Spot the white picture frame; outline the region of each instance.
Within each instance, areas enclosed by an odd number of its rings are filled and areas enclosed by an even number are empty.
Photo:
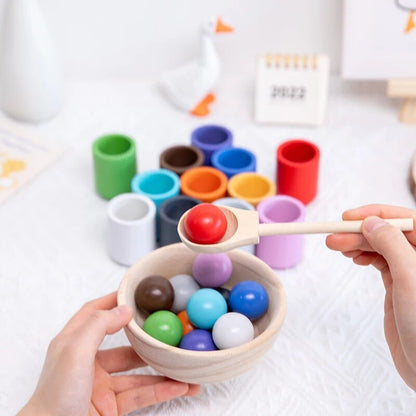
[[[383,80],[399,78],[416,78],[416,0],[344,0],[343,39],[342,66],[341,71],[343,77],[349,79],[366,79]]]

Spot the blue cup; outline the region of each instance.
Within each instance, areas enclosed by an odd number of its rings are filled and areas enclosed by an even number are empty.
[[[204,153],[205,159],[204,165],[211,166],[211,157],[214,152],[220,149],[232,147],[233,143],[233,136],[232,132],[228,129],[222,126],[218,125],[206,125],[195,129],[191,135],[191,144],[196,147],[197,147]]]
[[[180,188],[180,180],[178,174],[166,169],[158,169],[143,172],[135,175],[132,180],[131,185],[132,192],[146,195],[154,202],[157,208],[165,200],[173,197],[179,194]]]
[[[217,150],[212,156],[211,159],[212,166],[221,171],[229,178],[237,174],[244,172],[256,172],[256,156],[250,151],[246,149],[237,147],[235,147]]]
[[[180,190],[180,177],[175,173],[166,169],[158,169],[143,172],[135,175],[132,180],[131,187],[132,192],[145,195],[152,200],[158,209],[162,202],[173,197],[178,195]],[[157,213],[156,228],[156,234],[158,240],[159,238],[159,216]]]

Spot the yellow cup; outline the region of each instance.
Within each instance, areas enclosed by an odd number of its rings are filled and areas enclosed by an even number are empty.
[[[276,184],[268,178],[260,174],[253,172],[246,172],[235,175],[231,177],[228,183],[228,194],[233,197],[245,200],[255,206],[264,199],[268,197],[276,194]]]

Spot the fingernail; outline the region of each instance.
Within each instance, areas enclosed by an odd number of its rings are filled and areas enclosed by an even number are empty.
[[[372,216],[374,217],[369,217],[364,220],[363,228],[367,233],[371,233],[375,231],[377,229],[386,225],[388,224],[385,221],[378,217]]]
[[[359,215],[355,215],[355,213],[357,210],[356,208],[351,208],[353,209],[349,209],[343,212],[343,219],[346,215],[346,217],[350,217],[353,218],[355,216],[355,217],[359,217]]]

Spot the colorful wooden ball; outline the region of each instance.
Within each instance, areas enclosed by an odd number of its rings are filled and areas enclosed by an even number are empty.
[[[203,329],[211,329],[218,318],[227,312],[227,304],[223,296],[216,290],[209,288],[204,288],[194,293],[188,302],[186,310],[190,321],[198,328]]]
[[[230,278],[232,271],[232,263],[228,255],[224,253],[219,253],[215,254],[198,254],[193,263],[192,270],[194,278],[201,286],[213,288],[218,287],[226,283]]]
[[[226,288],[222,287],[215,287],[217,288],[213,288],[217,291],[223,296],[227,303],[228,309],[229,310],[228,300],[229,298],[230,290]]]
[[[135,291],[135,300],[137,307],[146,312],[151,313],[158,310],[166,310],[171,309],[174,299],[174,291],[172,286],[168,279],[162,276],[156,275],[155,275],[144,278],[138,285]]]
[[[210,351],[217,350],[217,348],[213,341],[212,335],[209,331],[202,329],[195,329],[183,337],[179,345],[180,348],[189,350],[202,351]]]
[[[189,320],[186,310],[184,310],[177,314],[177,315],[182,325],[183,332],[183,336],[196,329],[195,327]]]
[[[196,291],[200,289],[199,285],[192,276],[184,274],[174,276],[169,280],[174,290],[174,300],[171,309],[173,312],[178,313],[186,308],[187,303],[189,299]]]
[[[252,323],[249,318],[242,314],[235,312],[231,312],[223,315],[216,321],[213,327],[212,334],[215,345],[220,349],[225,349],[239,346],[251,341],[254,337],[254,328]]]
[[[164,310],[160,310],[149,315],[145,321],[143,326],[143,330],[150,335],[160,341],[173,346],[177,346],[181,340],[182,336],[182,325],[178,317],[172,312]]]
[[[200,244],[213,244],[219,241],[225,234],[227,227],[227,221],[225,215],[221,209],[214,205],[207,203],[202,203],[192,208],[188,213],[184,221],[184,227],[186,235],[192,242]]]
[[[239,283],[232,288],[229,298],[229,304],[232,311],[241,313],[242,314],[253,320],[260,318],[266,311],[268,307],[268,295],[266,290],[259,282],[247,280]]]

